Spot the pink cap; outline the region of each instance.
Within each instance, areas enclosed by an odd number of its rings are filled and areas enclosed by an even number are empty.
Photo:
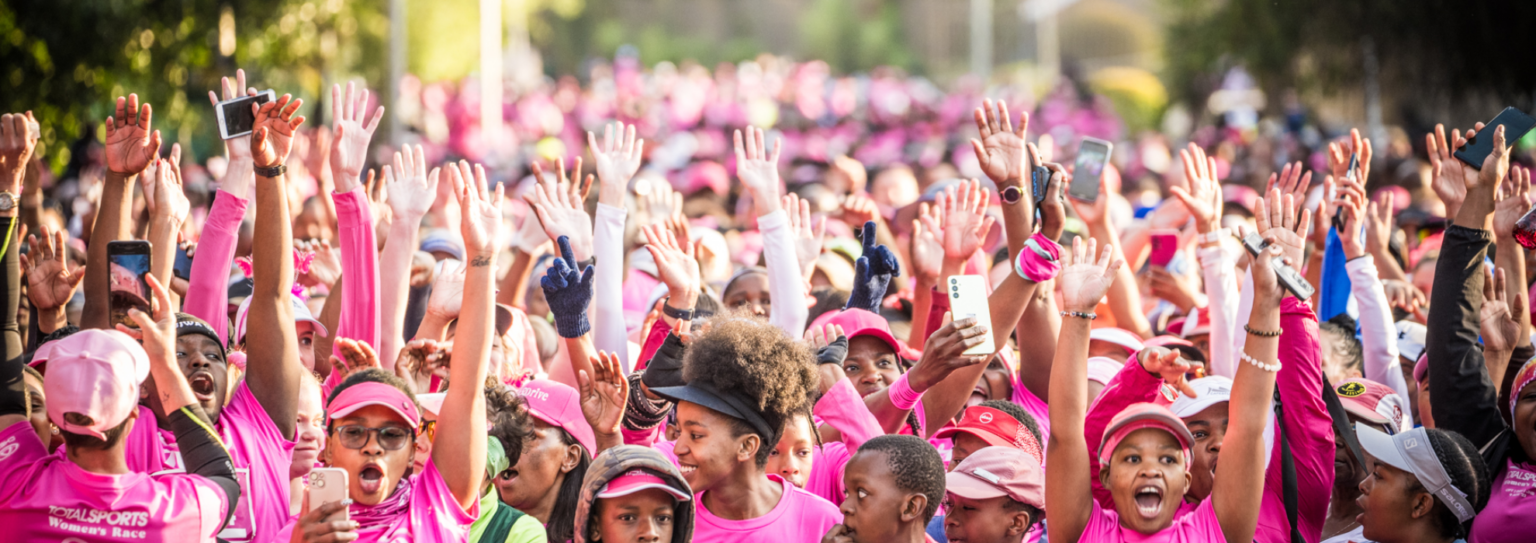
[[[1090,357],[1087,361],[1087,376],[1088,380],[1107,385],[1122,368],[1123,364],[1110,358],[1104,357]]]
[[[1422,385],[1428,377],[1428,373],[1427,350],[1425,353],[1421,354],[1414,365],[1413,374],[1415,382]],[[1513,390],[1519,391],[1518,387]]]
[[[946,477],[946,492],[965,498],[977,500],[1006,496],[1015,501],[1043,509],[1045,505],[1043,490],[1043,472],[1040,462],[1034,457],[1022,450],[1009,447],[993,446],[980,449],[958,464]]]
[[[1127,350],[1129,354],[1134,354],[1145,348],[1141,338],[1134,333],[1120,328],[1104,327],[1106,328],[1096,328],[1090,331],[1090,341],[1103,341],[1122,346]]]
[[[596,441],[594,432],[585,419],[580,407],[578,391],[568,385],[546,379],[536,379],[525,383],[514,390],[525,399],[532,415],[543,422],[562,429],[575,438],[586,450],[588,455],[593,455],[596,450]]]
[[[595,498],[616,498],[649,489],[656,489],[664,491],[678,501],[691,501],[691,496],[684,492],[667,484],[664,479],[653,473],[643,469],[633,469],[610,480],[595,494]]]
[[[1160,429],[1173,435],[1179,443],[1184,452],[1186,463],[1190,458],[1190,449],[1194,439],[1184,422],[1166,407],[1152,403],[1141,402],[1128,406],[1112,419],[1104,434],[1104,438],[1099,450],[1100,463],[1107,465],[1110,457],[1120,441],[1136,430],[1147,428]]]
[[[364,407],[375,405],[384,407],[396,413],[413,429],[419,426],[421,418],[415,402],[401,390],[391,385],[378,382],[362,382],[345,388],[331,400],[327,406],[327,423],[335,419],[344,417]]]
[[[47,343],[38,349],[35,357],[47,360],[48,367],[44,377],[44,392],[48,398],[47,409],[48,417],[61,429],[72,433],[105,439],[105,432],[123,423],[137,407],[140,385],[149,375],[149,363],[147,355],[141,346],[126,334],[113,330],[83,330],[65,338]],[[76,413],[91,419],[88,425],[73,424],[64,416],[69,413]]]
[[[1358,378],[1352,378],[1341,381],[1334,390],[1348,413],[1372,423],[1385,425],[1394,434],[1401,432],[1405,428],[1411,428],[1411,421],[1405,420],[1404,416],[1408,411],[1406,402],[1388,386],[1374,381]]]
[[[940,430],[933,435],[933,439],[952,439],[956,434],[965,433],[981,439],[991,446],[1015,448],[1024,451],[1034,457],[1037,463],[1044,461],[1041,445],[1029,431],[1025,425],[1006,412],[995,408],[978,405],[966,408],[959,423]]]
[[[889,345],[895,353],[908,360],[917,360],[921,358],[921,352],[909,348],[902,342],[898,341],[890,330],[888,322],[882,317],[869,311],[857,308],[825,313],[811,324],[812,328],[819,328],[826,325],[839,325],[850,340],[856,337],[869,336],[879,339]]]

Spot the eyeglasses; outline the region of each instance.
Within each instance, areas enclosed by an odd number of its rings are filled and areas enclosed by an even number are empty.
[[[421,425],[422,433],[424,433],[429,441],[435,441],[435,429],[437,421],[433,420],[431,421],[422,421]]]
[[[399,450],[407,446],[414,438],[414,433],[406,428],[395,426],[387,426],[379,428],[371,428],[359,425],[348,425],[338,427],[333,430],[333,435],[339,437],[341,445],[347,448],[356,450],[365,447],[369,441],[372,434],[377,434],[378,443],[383,449],[391,451]]]

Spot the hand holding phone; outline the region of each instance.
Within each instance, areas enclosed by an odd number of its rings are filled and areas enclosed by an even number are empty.
[[[1476,169],[1481,169],[1485,160],[1493,150],[1493,133],[1498,126],[1504,126],[1506,144],[1511,145],[1522,137],[1536,125],[1536,119],[1513,107],[1507,107],[1495,117],[1453,154],[1456,158]]]
[[[151,291],[145,278],[150,271],[151,247],[148,241],[113,241],[108,243],[109,307],[111,322],[137,329],[137,324],[128,315],[130,309],[138,309],[146,313],[151,313]]]
[[[315,468],[309,475],[308,495],[309,507],[312,511],[327,503],[341,502],[347,499],[349,494],[348,474],[346,470],[338,468]],[[348,519],[348,510],[344,508],[323,520],[326,522]]]
[[[1081,201],[1088,202],[1096,201],[1099,196],[1100,186],[1103,172],[1106,168],[1112,151],[1112,143],[1094,138],[1084,137],[1079,146],[1072,181],[1068,189],[1068,195]]]
[[[1270,265],[1274,272],[1280,285],[1299,300],[1307,300],[1314,294],[1315,290],[1298,271],[1278,257],[1270,259]],[[1268,249],[1270,244],[1257,232],[1250,232],[1241,238],[1243,246],[1251,256],[1256,257],[1264,250]]]
[[[990,313],[986,290],[986,279],[978,275],[956,275],[949,277],[949,293],[952,318],[956,321],[968,318],[975,318],[978,325],[985,326],[987,330],[981,343],[966,350],[961,354],[968,355],[987,355],[995,352],[994,340],[991,328]]]
[[[1151,249],[1148,261],[1148,265],[1166,268],[1177,253],[1178,247],[1178,232],[1170,230],[1158,230],[1150,233],[1150,241]]]
[[[255,115],[252,109],[251,104],[264,104],[275,100],[275,93],[272,89],[253,95],[244,96],[218,103],[215,109],[222,139],[227,140],[250,134],[254,126]]]

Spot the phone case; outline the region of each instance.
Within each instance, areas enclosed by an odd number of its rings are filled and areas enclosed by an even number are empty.
[[[1166,267],[1176,255],[1178,248],[1178,233],[1162,232],[1153,232],[1150,239],[1151,251],[1148,260],[1149,265],[1161,267]]]
[[[1079,155],[1073,173],[1073,181],[1068,188],[1068,195],[1080,201],[1095,201],[1099,198],[1100,182],[1103,171],[1112,156],[1113,144],[1110,142],[1084,136],[1078,150]],[[1083,161],[1084,148],[1101,147],[1103,157],[1090,163]]]
[[[327,503],[338,502],[347,499],[349,491],[348,484],[348,474],[344,469],[336,468],[316,468],[310,473],[308,490],[309,506],[311,510],[315,509]],[[347,509],[343,509],[325,520],[344,520],[348,518]]]
[[[1506,126],[1506,143],[1512,145],[1534,127],[1536,127],[1536,119],[1513,107],[1506,107],[1469,141],[1462,147],[1454,152],[1452,156],[1480,170],[1483,163],[1492,150],[1493,142],[1493,132],[1498,125]]]
[[[952,318],[956,321],[967,318],[975,318],[980,325],[986,326],[988,331],[984,335],[984,340],[979,344],[964,351],[965,355],[983,355],[995,352],[986,287],[986,279],[978,275],[956,275],[949,278],[949,293]]]
[[[1042,166],[1036,166],[1032,168],[1031,176],[1032,194],[1035,207],[1037,210],[1045,199],[1048,188],[1049,179],[1052,173],[1049,168]]]
[[[225,114],[226,104],[252,99],[252,96],[244,96],[221,102],[214,107],[218,126],[220,133],[222,139],[226,140],[250,134],[250,130],[243,131],[232,134],[228,132],[228,125]],[[275,91],[271,90],[267,90],[257,94],[255,97],[258,103],[266,103],[275,100]]]

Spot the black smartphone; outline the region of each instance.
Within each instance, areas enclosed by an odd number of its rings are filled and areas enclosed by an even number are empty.
[[[178,246],[173,269],[174,276],[189,281],[192,265],[192,258],[187,252],[184,246]]]
[[[1079,146],[1073,173],[1073,179],[1068,189],[1068,195],[1080,201],[1090,202],[1098,200],[1101,177],[1111,155],[1112,146],[1110,142],[1085,136]]]
[[[251,104],[264,104],[275,100],[275,91],[269,90],[252,96],[246,96],[219,103],[216,110],[221,137],[226,140],[252,133],[254,122],[254,115]]]
[[[1031,175],[1031,183],[1034,206],[1037,211],[1042,204],[1047,195],[1049,179],[1052,174],[1051,170],[1045,166],[1037,165],[1032,168]]]
[[[112,323],[136,328],[137,324],[128,316],[129,309],[136,308],[147,313],[151,312],[151,291],[145,277],[150,273],[151,253],[151,246],[148,241],[115,241],[108,243],[110,314]]]
[[[1352,153],[1346,175],[1346,181],[1352,184],[1358,179],[1357,174],[1359,163],[1359,157],[1358,153]],[[1345,235],[1343,225],[1343,220],[1342,213],[1335,213],[1332,219],[1332,226],[1341,236]],[[1331,197],[1336,199],[1338,198],[1337,189],[1335,189],[1335,194],[1325,196]]]
[[[1536,119],[1513,107],[1506,107],[1461,148],[1453,153],[1456,158],[1478,169],[1482,167],[1483,162],[1493,149],[1493,134],[1496,127],[1505,126],[1506,145],[1512,145],[1536,125]]]
[[[1271,267],[1276,274],[1278,281],[1283,288],[1300,300],[1307,300],[1314,294],[1315,289],[1305,278],[1290,265],[1277,258],[1271,258]],[[1242,238],[1242,244],[1251,256],[1257,257],[1261,251],[1266,250],[1269,245],[1257,232],[1252,232]]]

